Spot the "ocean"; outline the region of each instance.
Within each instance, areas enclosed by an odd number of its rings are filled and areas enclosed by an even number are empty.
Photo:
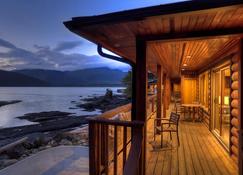
[[[80,108],[76,108],[74,101],[81,102],[83,98],[86,98],[90,96],[97,96],[104,95],[107,88],[111,89],[117,95],[117,89],[121,89],[123,87],[0,87],[0,101],[21,100],[22,102],[14,104],[4,106],[0,107],[0,128],[5,128],[17,126],[29,125],[34,123],[25,120],[21,120],[15,117],[22,116],[27,113],[39,112],[50,111],[58,111],[74,113],[74,115],[80,116],[81,115],[87,115],[100,114],[100,111],[98,110],[91,112],[87,112]]]

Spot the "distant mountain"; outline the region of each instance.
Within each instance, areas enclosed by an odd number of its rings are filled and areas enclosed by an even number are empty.
[[[25,75],[14,72],[12,72],[0,70],[0,86],[28,86],[49,86],[48,82],[38,79]]]
[[[44,82],[48,82],[49,87],[50,86],[121,86],[122,84],[122,79],[126,76],[127,72],[123,72],[119,70],[115,70],[107,68],[92,68],[88,69],[85,69],[73,71],[61,71],[51,70],[37,69],[33,69],[15,70],[14,73],[16,73],[30,77],[37,79]]]

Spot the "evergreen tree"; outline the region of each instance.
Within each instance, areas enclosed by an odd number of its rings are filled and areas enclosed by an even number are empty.
[[[125,91],[124,92],[127,97],[130,98],[132,97],[132,71],[129,71],[127,75],[124,77],[122,81],[123,83],[126,87]]]

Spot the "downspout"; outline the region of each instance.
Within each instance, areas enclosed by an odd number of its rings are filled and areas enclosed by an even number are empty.
[[[102,47],[103,49],[102,45],[98,44],[97,47],[97,51],[100,56],[110,59],[124,63],[126,63],[130,65],[131,67],[135,66],[135,64],[127,59],[125,59],[121,57],[116,56],[108,54],[103,52]]]
[[[104,53],[102,49],[102,45],[98,44],[97,47],[97,51],[100,56],[110,59],[121,62],[126,63],[130,65],[132,69],[132,105],[135,105],[136,103],[136,92],[135,94],[136,88],[135,88],[136,86],[136,64],[131,61],[130,61],[127,59],[125,59],[121,57],[119,57],[105,53]],[[135,116],[135,107],[132,111],[132,119],[133,121],[133,116]]]

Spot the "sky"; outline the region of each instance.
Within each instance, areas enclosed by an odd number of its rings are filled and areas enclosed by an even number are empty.
[[[181,1],[183,0],[124,0],[120,1],[116,0],[0,0],[0,69],[4,70],[27,69],[51,69],[64,71],[98,67],[108,67],[114,69],[118,69],[126,71],[131,68],[126,64],[100,57],[97,52],[97,46],[71,32],[63,25],[63,21],[69,20],[73,17],[95,15],[119,11],[156,5]]]

